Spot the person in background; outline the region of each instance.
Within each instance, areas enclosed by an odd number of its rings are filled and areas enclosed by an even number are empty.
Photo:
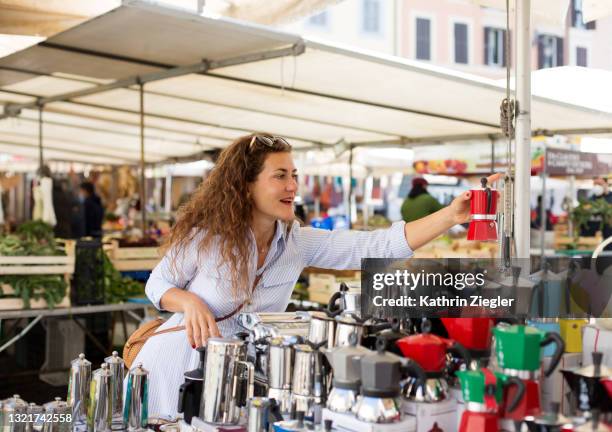
[[[531,228],[536,229],[540,229],[541,225],[542,196],[540,194],[537,198],[537,205],[534,211],[533,210],[533,215],[531,223]],[[551,206],[546,209],[546,223],[545,230],[550,232],[553,228],[553,215],[551,210],[552,204],[551,202]]]
[[[84,235],[86,236],[98,238],[102,236],[102,225],[104,214],[104,209],[100,197],[95,192],[94,184],[87,181],[82,183],[81,184],[79,190],[79,198],[82,204],[84,224]]]
[[[421,177],[417,177],[412,179],[412,188],[402,205],[401,210],[402,217],[405,222],[411,222],[432,214],[445,207],[427,192],[428,181]]]

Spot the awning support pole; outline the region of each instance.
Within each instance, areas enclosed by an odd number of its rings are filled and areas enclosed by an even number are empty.
[[[145,166],[145,158],[144,119],[144,83],[139,81],[140,121],[140,206],[142,225],[142,237],[146,238],[147,226],[146,203],[146,189]]]
[[[44,107],[41,103],[38,106],[38,124],[39,128],[38,133],[38,139],[39,161],[39,176],[40,174],[42,177],[44,161],[43,154],[43,111]]]
[[[540,257],[541,269],[544,270],[545,242],[545,238],[547,226],[547,200],[546,188],[547,170],[546,168],[547,164],[546,143],[544,143],[544,157],[542,169],[541,174],[542,186],[541,197],[540,220]]]
[[[518,113],[516,119],[516,133],[515,137],[516,147],[514,196],[515,200],[515,213],[514,217],[515,229],[516,258],[525,259],[530,257],[530,204],[531,146],[531,45],[530,0],[517,0],[516,4],[517,30],[517,59],[516,98],[518,102]]]

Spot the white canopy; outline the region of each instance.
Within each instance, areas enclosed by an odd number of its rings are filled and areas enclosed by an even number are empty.
[[[485,137],[498,132],[499,106],[505,91],[494,81],[404,59],[357,51],[303,39],[298,36],[223,19],[215,19],[139,2],[131,2],[24,50],[0,59],[0,101],[11,116],[21,108],[21,115],[0,120],[0,152],[31,156],[37,155],[38,132],[36,100],[44,104],[43,142],[46,159],[70,160],[98,163],[135,163],[139,158],[139,93],[135,77],[145,77],[145,161],[154,163],[226,146],[232,139],[255,130],[286,136],[297,149],[329,147],[342,140],[355,144],[423,143],[470,137]],[[610,126],[612,114],[549,98],[533,97],[533,130],[598,129]],[[128,88],[114,88],[117,81]]]

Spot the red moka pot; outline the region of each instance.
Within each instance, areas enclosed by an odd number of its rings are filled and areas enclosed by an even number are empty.
[[[471,218],[469,225],[467,237],[468,240],[489,241],[493,241],[497,240],[497,225],[496,221],[497,203],[499,196],[499,192],[488,187],[486,178],[481,179],[482,188],[478,189],[472,189],[471,192],[470,210]]]

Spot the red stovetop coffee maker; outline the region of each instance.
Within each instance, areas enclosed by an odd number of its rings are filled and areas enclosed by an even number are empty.
[[[499,194],[497,190],[492,189],[487,186],[487,177],[482,177],[481,182],[482,188],[471,190],[470,210],[471,218],[469,225],[467,236],[467,240],[492,241],[497,240],[497,225],[496,221],[497,205]]]

